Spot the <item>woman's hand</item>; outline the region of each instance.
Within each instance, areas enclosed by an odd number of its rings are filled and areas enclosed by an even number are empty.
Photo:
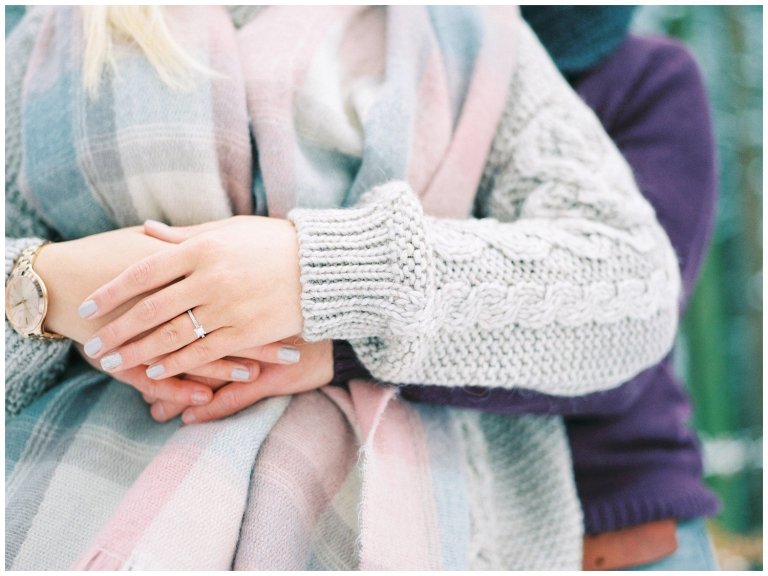
[[[211,401],[203,406],[194,406],[187,402],[177,402],[165,400],[159,400],[157,395],[152,393],[144,393],[145,400],[152,404],[151,414],[157,421],[167,421],[181,414],[184,423],[202,422],[222,418],[233,414],[265,398],[304,392],[327,385],[333,379],[333,349],[331,340],[309,343],[294,338],[278,344],[285,346],[295,346],[300,353],[300,361],[292,364],[279,363],[276,357],[271,363],[265,356],[264,350],[259,348],[240,351],[235,358],[228,358],[236,361],[257,360],[260,365],[257,377],[249,382],[230,382],[224,379],[211,379],[188,375],[183,382],[190,384],[189,380],[209,385],[215,392]],[[165,387],[172,390],[174,378],[157,381],[156,392]]]
[[[85,346],[91,358],[100,358],[101,367],[110,372],[123,371],[163,356],[147,369],[147,375],[154,379],[173,377],[227,356],[237,356],[238,352],[282,340],[302,331],[300,297],[301,291],[297,240],[293,226],[285,220],[252,216],[240,216],[186,228],[173,228],[157,224],[146,226],[144,230],[163,240],[181,243],[131,265],[117,277],[92,293],[79,308],[88,319],[99,319],[136,298],[141,299],[127,311],[98,330]],[[191,310],[206,332],[205,338],[198,339],[187,310]]]
[[[83,357],[98,369],[101,367],[84,353],[83,344],[94,331],[94,322],[81,318],[77,311],[80,303],[91,292],[115,277],[134,262],[173,246],[164,241],[145,235],[142,227],[131,227],[89,236],[74,240],[48,244],[42,248],[35,262],[35,270],[42,277],[48,291],[49,303],[45,324],[46,330],[60,334],[72,340]],[[166,382],[159,395],[176,401],[197,404],[209,401],[213,395],[209,387],[199,383],[195,384],[177,379]],[[119,380],[141,391],[156,391],[155,382],[147,377],[143,368],[112,374]],[[110,314],[102,316],[96,323],[97,327],[104,325],[129,309],[136,302],[132,300]],[[211,367],[220,374],[233,370],[236,366],[220,362]],[[258,376],[258,363],[251,363],[253,372],[249,372],[249,379]]]
[[[110,373],[114,378],[132,386],[142,393],[145,398],[152,398],[152,402],[166,402],[170,405],[182,406],[175,414],[167,418],[162,415],[162,404],[152,413],[161,415],[155,419],[163,421],[176,416],[185,406],[207,404],[213,396],[213,390],[228,382],[251,382],[260,375],[261,363],[282,364],[296,364],[300,358],[300,349],[285,343],[275,343],[247,350],[247,356],[223,358],[190,371],[180,376],[160,379],[151,379],[146,374],[146,365],[139,366]],[[98,362],[87,355],[80,344],[76,343],[77,348],[85,359],[97,370],[102,370]]]
[[[35,270],[42,277],[48,291],[49,303],[45,324],[46,330],[54,332],[83,344],[94,331],[94,323],[81,318],[77,311],[82,300],[95,289],[116,277],[130,265],[146,257],[174,246],[168,242],[143,234],[143,227],[131,227],[84,237],[76,240],[52,243],[42,248],[35,262]],[[134,303],[128,301],[124,307],[117,309],[111,314],[102,316],[96,324],[97,329],[117,317]]]

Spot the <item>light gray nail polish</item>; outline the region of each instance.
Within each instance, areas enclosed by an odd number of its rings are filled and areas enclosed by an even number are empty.
[[[300,358],[300,352],[297,348],[289,346],[283,346],[278,350],[277,355],[278,359],[284,362],[293,364],[298,362]]]
[[[150,378],[155,379],[161,377],[165,372],[165,367],[161,364],[155,364],[151,366],[146,370],[146,375]]]
[[[102,346],[102,340],[98,337],[94,337],[87,342],[84,346],[84,351],[89,357],[93,357],[101,350]]]
[[[103,357],[100,361],[101,366],[104,370],[108,371],[113,370],[118,367],[122,364],[122,359],[121,355],[117,352],[113,352]]]
[[[231,375],[232,380],[244,380],[242,381],[248,380],[250,376],[250,372],[246,369],[242,368],[233,368]]]
[[[191,399],[193,403],[198,404],[203,404],[208,402],[210,397],[205,392],[197,391],[192,394]]]
[[[85,318],[89,317],[94,314],[97,310],[97,306],[95,301],[89,299],[82,303],[79,308],[78,311],[80,317]]]

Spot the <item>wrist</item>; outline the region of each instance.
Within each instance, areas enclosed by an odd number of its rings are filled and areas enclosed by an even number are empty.
[[[422,211],[418,200],[404,182],[392,182],[369,191],[358,206],[342,209],[295,209],[287,216],[296,226],[301,274],[301,304],[304,321],[303,335],[307,340],[367,338],[388,334],[403,335],[419,329],[420,323],[434,289],[431,253],[427,245]]]
[[[284,286],[286,286],[285,295],[289,300],[290,304],[288,306],[291,311],[290,319],[288,323],[292,334],[301,334],[303,330],[304,320],[301,303],[302,288],[299,243],[295,226],[290,220],[280,219],[279,223],[283,228],[285,235],[285,281]]]
[[[133,305],[133,301],[125,304],[113,313],[96,321],[79,318],[78,309],[81,302],[94,290],[113,278],[133,262],[167,245],[163,242],[144,235],[138,228],[130,228],[84,237],[80,239],[48,244],[39,252],[34,268],[46,285],[49,301],[45,324],[46,329],[81,343],[85,342],[97,329]]]
[[[48,296],[48,302],[47,311],[43,326],[45,331],[68,336],[65,322],[66,314],[65,305],[66,307],[65,291],[62,280],[66,277],[67,271],[72,268],[67,259],[68,251],[68,242],[50,243],[43,246],[38,253],[33,267],[35,271],[45,284]]]

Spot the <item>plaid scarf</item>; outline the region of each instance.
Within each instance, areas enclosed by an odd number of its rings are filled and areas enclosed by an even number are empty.
[[[551,525],[563,512],[545,497],[531,500],[529,488],[570,476],[567,448],[559,419],[498,417],[440,407],[412,406],[398,399],[394,388],[353,381],[348,391],[334,388],[261,402],[225,420],[187,427],[152,423],[138,393],[84,366],[72,368],[61,383],[9,424],[7,446],[7,566],[157,569],[451,569],[471,567],[577,567],[579,560],[550,553],[558,539],[579,537],[576,507],[559,529]],[[23,102],[23,192],[52,227],[69,239],[153,218],[179,226],[253,212],[282,217],[293,207],[350,206],[368,188],[394,178],[407,180],[420,196],[427,214],[467,218],[503,105],[512,68],[516,11],[505,9],[415,7],[372,8],[346,7],[269,7],[238,31],[222,7],[167,8],[169,26],[182,47],[216,73],[201,79],[193,91],[175,92],[161,83],[143,56],[127,45],[121,49],[117,73],[106,72],[97,98],[86,97],[82,80],[83,28],[76,8],[51,9],[40,31],[25,80]],[[519,485],[518,467],[534,455],[546,460]]]
[[[292,207],[335,207],[354,204],[364,191],[392,179],[407,180],[431,214],[467,217],[503,106],[514,60],[514,31],[518,12],[508,9],[441,8],[292,7],[269,7],[237,31],[223,7],[167,7],[169,27],[180,45],[215,74],[198,78],[193,90],[175,91],[164,84],[138,49],[123,45],[118,51],[118,70],[105,72],[97,98],[89,98],[83,85],[83,34],[79,10],[71,7],[51,11],[39,35],[24,82],[22,191],[48,223],[68,239],[154,219],[181,226],[255,212],[283,218]]]

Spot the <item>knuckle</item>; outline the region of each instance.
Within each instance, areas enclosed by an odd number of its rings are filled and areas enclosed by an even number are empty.
[[[116,343],[122,341],[122,332],[120,328],[118,323],[114,322],[107,324],[104,328],[104,335],[106,342],[111,343]]]
[[[220,393],[220,405],[226,414],[231,414],[239,410],[240,406],[240,396],[236,390],[227,388]]]
[[[169,399],[172,403],[177,404],[189,404],[189,393],[183,389],[179,388],[174,388],[171,394]]]
[[[170,323],[163,326],[160,333],[160,337],[162,344],[166,347],[174,349],[177,347],[180,341],[180,335],[177,329]]]
[[[140,365],[142,355],[141,350],[138,344],[133,343],[122,347],[119,351],[122,361],[123,366],[130,367]]]
[[[215,410],[210,407],[210,405],[206,405],[208,406],[199,407],[193,411],[196,416],[198,421],[207,421],[216,419],[218,416]]]
[[[159,383],[156,382],[150,379],[147,379],[143,387],[143,392],[148,396],[156,400],[162,398],[162,394]]]
[[[226,281],[227,282],[233,279],[233,275],[231,271],[229,273],[227,270],[220,267],[217,267],[209,271],[209,278],[212,285],[226,285]]]
[[[134,283],[139,286],[142,286],[148,283],[151,277],[152,267],[151,262],[144,260],[133,265],[131,269],[131,277]]]
[[[196,345],[191,346],[191,353],[194,354],[194,359],[201,364],[203,363],[207,363],[211,355],[211,350],[210,346],[201,340],[197,342],[196,341]]]
[[[226,244],[217,238],[206,235],[207,236],[200,237],[194,247],[195,252],[199,255],[210,256],[217,256],[226,248]]]
[[[108,302],[112,303],[120,301],[120,295],[115,285],[109,284],[104,289],[104,294]]]
[[[154,298],[148,297],[140,301],[139,308],[139,314],[142,320],[152,320],[156,317],[157,313],[157,304]]]

